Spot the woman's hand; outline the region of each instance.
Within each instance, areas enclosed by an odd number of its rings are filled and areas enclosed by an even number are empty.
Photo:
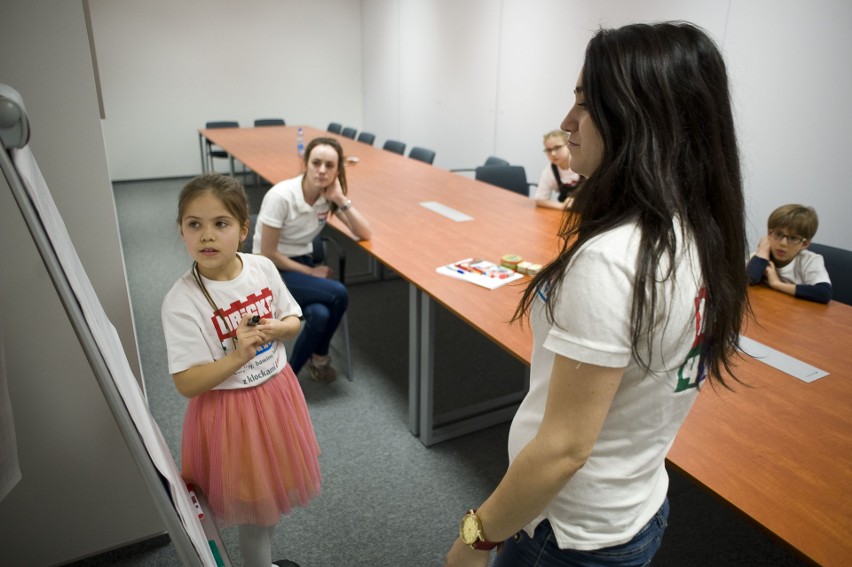
[[[309,274],[315,277],[322,278],[330,278],[333,274],[333,269],[326,265],[317,265],[310,268]]]
[[[490,555],[490,551],[485,551],[475,550],[470,547],[457,538],[446,557],[445,567],[483,567],[487,566]]]
[[[345,205],[348,199],[344,193],[340,184],[339,178],[335,178],[334,182],[322,190],[321,194],[326,200],[335,204],[339,207]]]

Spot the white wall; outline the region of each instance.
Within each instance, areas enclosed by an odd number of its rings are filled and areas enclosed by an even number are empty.
[[[116,424],[4,178],[0,175],[0,320],[22,480],[0,504],[0,563],[7,565],[53,565],[164,532],[162,522]],[[0,81],[19,91],[30,116],[31,148],[98,297],[122,341],[131,367],[139,378],[139,364],[100,121],[82,3],[63,0],[4,0],[0,25]]]
[[[558,126],[573,101],[572,89],[582,62],[585,44],[598,26],[615,26],[635,21],[690,20],[704,27],[719,43],[729,63],[745,173],[752,243],[763,230],[770,210],[786,202],[801,202],[817,207],[822,222],[816,241],[843,247],[852,244],[852,192],[846,190],[844,134],[852,129],[852,76],[846,70],[852,66],[852,3],[845,0],[816,0],[807,4],[790,0],[461,0],[324,0],[319,2],[258,0],[236,3],[225,0],[185,0],[177,5],[169,1],[93,0],[94,26],[107,115],[104,131],[113,180],[192,174],[200,167],[196,129],[210,119],[236,119],[246,125],[261,115],[283,116],[290,122],[323,127],[332,120],[375,132],[378,144],[391,137],[437,150],[436,166],[448,168],[478,165],[492,153],[526,167],[529,180],[536,181],[546,163],[541,151],[541,134]]]
[[[558,126],[573,101],[572,90],[583,59],[585,45],[598,26],[616,26],[636,21],[689,20],[705,28],[717,40],[729,63],[745,174],[752,243],[764,231],[767,215],[778,205],[796,201],[816,207],[822,221],[816,241],[848,248],[852,243],[852,193],[847,188],[845,133],[852,130],[852,75],[846,70],[852,67],[852,2],[828,0],[804,4],[787,0],[731,0],[725,3],[694,0],[569,0],[482,0],[454,1],[363,0],[365,125],[376,124],[407,143],[429,146],[437,151],[436,166],[448,168],[477,165],[492,153],[526,167],[529,181],[536,181],[546,163],[541,151],[541,134]],[[384,52],[393,49],[402,55],[396,59]]]
[[[815,241],[852,250],[852,192],[850,188],[848,136],[852,129],[852,31],[852,3],[845,0],[816,0],[805,3],[788,0],[736,0],[732,3],[725,48],[737,103],[740,144],[743,155],[747,194],[753,227],[752,242],[766,230],[766,220],[773,209],[782,204],[798,202],[815,207],[820,217],[820,226]]]
[[[360,3],[347,0],[252,0],[244,3],[230,0],[145,0],[91,0],[93,27],[105,109],[103,128],[112,180],[194,175],[201,172],[197,130],[211,120],[235,120],[248,127],[256,118],[281,117],[289,123],[325,127],[331,120],[361,128],[362,103]]]

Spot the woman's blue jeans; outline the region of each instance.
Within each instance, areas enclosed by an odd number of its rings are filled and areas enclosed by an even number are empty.
[[[348,306],[348,292],[345,286],[336,280],[320,278],[294,271],[280,271],[286,286],[303,311],[303,327],[294,345],[289,357],[289,362],[293,370],[297,375],[312,354],[328,355],[331,340]],[[290,258],[306,265],[314,265],[310,256]]]
[[[669,503],[667,498],[662,506],[647,524],[627,543],[591,551],[567,550],[558,549],[550,522],[544,519],[537,527],[533,539],[523,531],[506,541],[502,552],[497,555],[492,567],[635,567],[650,565],[653,557],[660,546],[663,534],[667,526]]]

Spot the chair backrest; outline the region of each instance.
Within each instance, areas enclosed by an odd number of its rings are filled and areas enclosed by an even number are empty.
[[[240,124],[236,121],[209,121],[204,125],[208,129],[233,128],[238,128]],[[224,158],[228,157],[228,153],[221,149],[214,149],[214,144],[209,139],[205,139],[207,150],[207,152],[211,159],[212,164],[212,158]]]
[[[286,124],[285,119],[273,118],[267,118],[265,119],[257,119],[253,122],[255,127],[271,126],[285,126]]]
[[[433,164],[434,159],[436,155],[434,151],[424,148],[420,147],[412,147],[409,153],[408,157],[430,164]]]
[[[831,246],[814,243],[811,243],[807,249],[823,256],[826,269],[828,271],[832,287],[832,299],[844,303],[848,305],[852,305],[852,251]]]
[[[493,166],[481,166],[476,168],[475,173],[475,179],[521,194],[525,196],[529,196],[529,187],[526,176],[524,167],[508,165],[505,166],[495,165]]]
[[[352,139],[356,139],[355,138],[357,132],[356,128],[346,127],[342,129],[341,134],[345,137]]]
[[[206,123],[206,129],[231,128],[238,128],[240,124],[236,121],[210,121]]]
[[[327,131],[332,133],[339,134],[341,133],[342,125],[338,123],[332,122],[327,126]]]
[[[486,160],[484,164],[486,166],[493,166],[497,165],[506,166],[510,165],[508,161],[498,157],[494,156],[489,156]]]
[[[357,137],[357,141],[365,143],[372,146],[375,140],[375,135],[371,133],[365,132],[362,131]]]
[[[393,140],[386,140],[383,146],[383,149],[397,154],[404,155],[406,144],[399,141]]]

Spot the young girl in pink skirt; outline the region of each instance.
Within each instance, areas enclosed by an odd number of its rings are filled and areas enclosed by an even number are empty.
[[[284,285],[276,267],[265,257],[237,252],[249,233],[248,203],[242,184],[230,177],[210,173],[193,179],[184,187],[179,197],[178,218],[180,233],[194,264],[174,285],[163,301],[162,316],[170,373],[179,392],[190,399],[184,421],[182,445],[182,478],[202,490],[220,527],[238,525],[241,553],[246,567],[271,566],[271,534],[281,515],[289,513],[294,506],[303,506],[319,492],[321,480],[318,462],[319,449],[301,388],[288,363],[283,342],[299,334],[301,310]],[[275,565],[296,566],[292,561],[278,561]]]

